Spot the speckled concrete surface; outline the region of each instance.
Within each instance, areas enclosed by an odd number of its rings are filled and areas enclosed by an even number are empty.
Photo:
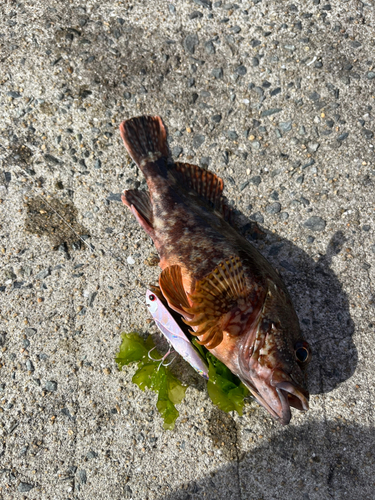
[[[259,1],[212,2],[208,0],[55,2],[47,1],[2,2],[0,9],[0,262],[0,499],[198,499],[372,499],[374,495],[375,434],[374,429],[374,319],[375,43],[375,1]],[[136,291],[143,293],[142,283],[155,282],[159,269],[152,264],[152,245],[118,199],[123,188],[144,184],[143,176],[128,159],[117,129],[123,119],[145,113],[160,114],[169,128],[171,150],[175,158],[206,166],[225,178],[227,196],[238,210],[237,222],[242,231],[281,272],[292,295],[304,333],[315,351],[310,370],[311,410],[306,414],[295,414],[288,428],[279,427],[254,401],[247,404],[243,417],[224,414],[211,404],[202,381],[181,361],[174,367],[190,384],[174,432],[164,432],[152,392],[143,393],[131,383],[133,367],[118,373],[114,360],[122,331],[150,332],[149,317]],[[85,249],[49,207],[56,207],[92,248]]]

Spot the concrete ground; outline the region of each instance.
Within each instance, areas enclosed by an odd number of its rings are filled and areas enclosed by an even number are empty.
[[[375,302],[374,288],[375,88],[375,0],[245,1],[174,0],[166,1],[5,1],[0,4],[0,378],[0,499],[150,499],[164,500],[373,499],[375,487],[374,375]],[[159,270],[154,265],[152,244],[118,199],[122,189],[145,184],[142,175],[130,161],[120,139],[118,125],[123,119],[142,114],[160,114],[168,127],[173,157],[210,168],[225,179],[227,197],[238,211],[237,222],[243,233],[279,269],[291,293],[304,333],[315,351],[309,370],[310,412],[294,414],[290,426],[281,428],[253,400],[247,404],[243,416],[222,413],[210,402],[204,384],[181,360],[173,367],[189,385],[174,431],[164,431],[155,406],[155,393],[141,391],[131,382],[134,366],[118,372],[114,359],[124,331],[153,332],[143,299],[143,283],[156,282]],[[75,233],[56,215],[51,206],[66,220]],[[83,236],[89,248],[80,243],[76,234]]]

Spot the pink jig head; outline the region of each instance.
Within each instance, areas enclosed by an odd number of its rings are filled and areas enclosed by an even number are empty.
[[[203,377],[208,380],[208,367],[188,339],[165,306],[162,303],[155,294],[148,290],[146,291],[146,303],[158,328],[177,352]]]

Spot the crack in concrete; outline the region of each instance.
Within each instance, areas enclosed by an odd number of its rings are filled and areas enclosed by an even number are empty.
[[[365,376],[367,383],[367,387],[366,387],[368,395],[369,407],[370,407],[371,419],[373,425],[374,423],[374,407],[373,407],[371,394],[369,390],[370,385],[370,381],[369,381],[366,373],[365,372]],[[368,268],[364,268],[368,280],[368,284],[372,300],[375,300],[375,297],[374,292],[371,285],[372,283],[371,277]],[[361,343],[361,349],[363,355],[363,351],[364,353],[362,342]],[[367,255],[365,251],[365,256],[367,261]]]

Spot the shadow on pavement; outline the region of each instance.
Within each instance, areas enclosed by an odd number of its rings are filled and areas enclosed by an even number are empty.
[[[162,498],[164,500],[194,500],[200,498],[208,500],[261,500],[288,499],[292,500],[351,499],[369,500],[374,498],[375,481],[373,473],[375,465],[375,437],[372,429],[332,420],[327,422],[318,422],[311,421],[298,428],[291,426],[278,430],[277,434],[265,442],[259,439],[259,445],[235,461],[199,480],[184,485],[176,491]],[[202,473],[198,470],[197,476]]]

